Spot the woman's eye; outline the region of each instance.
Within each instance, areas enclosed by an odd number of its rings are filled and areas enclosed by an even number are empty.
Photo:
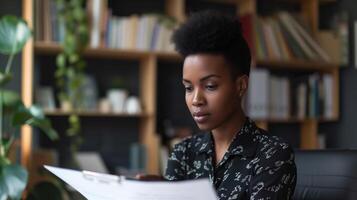
[[[207,84],[206,89],[212,91],[216,89],[217,87],[217,85],[208,85]]]
[[[192,90],[192,86],[185,86],[185,91],[187,92],[191,92]]]

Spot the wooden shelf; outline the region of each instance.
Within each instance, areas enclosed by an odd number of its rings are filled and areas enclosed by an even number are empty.
[[[109,113],[104,112],[94,111],[80,111],[75,113],[82,117],[116,117],[131,118],[135,118],[148,117],[149,115],[144,113],[138,114],[133,114],[119,113],[107,112]],[[46,116],[68,116],[74,113],[72,112],[65,111],[59,110],[45,110],[44,112]]]
[[[275,0],[277,1],[288,3],[301,4],[302,1],[308,1],[306,0]],[[317,0],[318,2],[318,3],[322,4],[329,3],[335,3],[338,1],[336,0]],[[245,1],[243,0],[238,0],[241,1]]]
[[[319,0],[320,5],[321,4],[330,3],[337,3],[337,0]]]
[[[293,118],[282,119],[276,118],[277,119],[272,118],[268,119],[252,119],[254,120],[259,123],[259,122],[276,123],[303,123],[307,121],[312,121],[310,120],[316,121],[320,123],[321,122],[335,122],[339,119],[335,117],[333,118],[303,118],[305,119]]]
[[[339,64],[335,63],[329,63],[317,61],[309,61],[296,59],[296,60],[283,61],[275,60],[257,60],[256,63],[257,67],[260,67],[272,69],[297,70],[304,70],[325,71],[331,71],[339,68]]]
[[[164,60],[177,61],[182,61],[182,57],[178,53],[172,52],[159,52],[136,50],[113,49],[109,48],[90,48],[84,51],[85,56],[90,57],[102,58],[121,59],[128,59],[141,60],[153,55],[158,59]],[[298,60],[283,61],[275,60],[259,60],[256,62],[259,67],[263,67],[273,69],[299,70],[309,70],[330,71],[334,69],[339,68],[339,64],[335,63],[327,63],[314,61]],[[57,54],[61,51],[61,47],[57,43],[49,42],[35,42],[34,48],[35,54],[42,55],[53,55]]]
[[[223,4],[227,4],[236,5],[245,1],[249,1],[247,0],[207,0],[205,1],[212,2]]]
[[[166,60],[171,60],[178,61],[182,59],[180,55],[174,52],[158,52],[138,50],[130,50],[118,49],[99,47],[101,48],[89,48],[85,50],[84,55],[87,57],[101,58],[118,59],[140,60],[145,59],[153,55],[159,59]],[[52,42],[35,42],[34,47],[35,54],[40,55],[54,55],[60,53],[62,49],[60,45],[56,43]]]

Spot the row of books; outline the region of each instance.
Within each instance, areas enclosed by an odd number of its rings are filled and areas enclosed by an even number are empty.
[[[172,51],[174,50],[173,46],[170,41],[171,36],[174,30],[167,25],[165,25],[165,19],[161,19],[159,15],[148,15],[140,16],[134,15],[129,17],[121,17],[111,16],[109,20],[108,25],[107,34],[105,34],[104,42],[104,46],[109,48],[132,49],[146,50],[161,51]],[[98,44],[91,40],[91,47],[98,47]]]
[[[63,20],[59,16],[59,12],[61,9],[61,5],[57,4],[55,0],[35,0],[35,17],[34,15],[35,20],[34,25],[34,37],[36,41],[55,42],[60,42],[64,40],[65,32],[65,24]]]
[[[299,119],[310,118],[320,118],[330,119],[334,117],[333,104],[334,106],[333,87],[333,80],[331,74],[321,74],[315,73],[298,77],[284,77],[271,74],[268,70],[262,69],[255,69],[251,71],[250,78],[249,87],[246,104],[246,111],[249,116],[255,119],[288,119],[295,118]]]
[[[89,21],[90,47],[95,48],[102,47],[126,49],[152,50],[159,51],[173,51],[173,46],[170,42],[171,35],[176,24],[175,20],[167,16],[157,14],[153,14],[125,16],[113,16],[111,10],[108,6],[107,0],[86,0],[86,10]],[[35,41],[56,42],[60,43],[64,40],[65,32],[65,23],[59,16],[59,11],[62,5],[58,4],[55,0],[35,0]]]
[[[268,60],[288,60],[297,59],[328,62],[332,60],[323,48],[322,48],[317,39],[313,38],[311,31],[308,26],[298,14],[294,15],[284,11],[278,13],[272,17],[257,17],[255,24],[254,22],[255,30],[254,41],[257,59]]]
[[[173,47],[170,42],[170,39],[176,24],[174,19],[164,15],[157,14],[135,15],[125,17],[113,16],[110,7],[108,9],[107,0],[87,0],[87,6],[90,22],[90,47],[95,48],[100,46],[109,48],[132,49],[146,50],[165,51],[173,50]]]

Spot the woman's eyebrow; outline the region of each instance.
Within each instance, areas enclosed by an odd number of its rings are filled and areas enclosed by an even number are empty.
[[[221,78],[221,76],[213,74],[209,75],[208,75],[200,79],[200,82],[202,82],[208,79],[213,77],[217,78]],[[191,83],[191,81],[185,79],[181,80],[186,83]]]
[[[221,76],[213,74],[209,75],[208,75],[200,79],[200,82],[202,82],[208,79],[213,77],[217,78],[221,78]]]
[[[189,83],[191,83],[189,80],[183,79],[182,82]]]

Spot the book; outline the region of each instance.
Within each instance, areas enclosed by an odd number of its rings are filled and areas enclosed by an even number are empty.
[[[286,12],[286,16],[288,19],[290,21],[297,31],[302,37],[306,42],[308,46],[310,46],[314,52],[315,54],[316,52],[319,57],[319,58],[326,62],[328,62],[330,61],[330,57],[329,56],[321,47],[317,42],[317,41],[313,39],[311,35],[290,15],[287,13]],[[316,58],[315,56],[314,58]]]
[[[249,83],[248,93],[247,104],[247,111],[250,117],[256,119],[264,119],[268,118],[269,114],[269,71],[264,69],[253,69],[250,74]]]
[[[311,48],[305,41],[303,37],[299,34],[299,32],[293,24],[294,22],[287,12],[282,12],[278,14],[278,17],[282,24],[291,35],[296,42],[296,46],[297,44],[302,50],[307,57],[307,58],[312,60],[316,60],[317,57],[315,53]]]
[[[296,40],[294,38],[288,30],[286,26],[282,25],[282,24],[281,20],[278,21],[281,31],[282,35],[284,36],[285,40],[286,41],[289,48],[290,48],[294,58],[304,59],[308,59],[308,58],[303,51]]]
[[[267,53],[267,57],[268,59],[277,60],[279,55],[278,54],[277,49],[273,46],[273,42],[272,42],[274,39],[272,34],[272,30],[271,30],[269,25],[267,21],[268,21],[268,18],[263,18],[265,19],[261,19],[262,32],[263,38],[265,42],[266,51]]]
[[[258,59],[262,59],[262,60],[266,58],[267,56],[266,54],[265,41],[262,34],[261,22],[260,18],[257,18],[255,24],[255,33],[254,38],[255,50],[256,50],[255,54],[257,58]]]
[[[297,118],[299,119],[303,119],[305,118],[307,114],[306,115],[307,99],[307,85],[304,83],[300,83],[298,86],[296,91],[297,95]]]
[[[271,20],[271,25],[272,27],[277,40],[279,50],[280,50],[281,55],[281,59],[284,60],[288,60],[292,59],[292,53],[290,49],[287,44],[285,37],[283,36],[281,28],[277,20],[275,18]]]
[[[324,118],[329,119],[334,117],[334,112],[333,107],[334,103],[333,84],[333,80],[332,75],[328,74],[324,74],[322,80],[323,78],[323,84],[324,106],[324,110],[323,114]]]
[[[255,43],[254,39],[253,34],[254,36],[254,32],[256,32],[254,29],[253,23],[254,19],[253,20],[254,16],[253,14],[247,14],[240,16],[240,22],[242,27],[243,35],[245,39],[247,42],[252,54],[252,57],[255,57],[255,53],[256,51],[254,41]]]

